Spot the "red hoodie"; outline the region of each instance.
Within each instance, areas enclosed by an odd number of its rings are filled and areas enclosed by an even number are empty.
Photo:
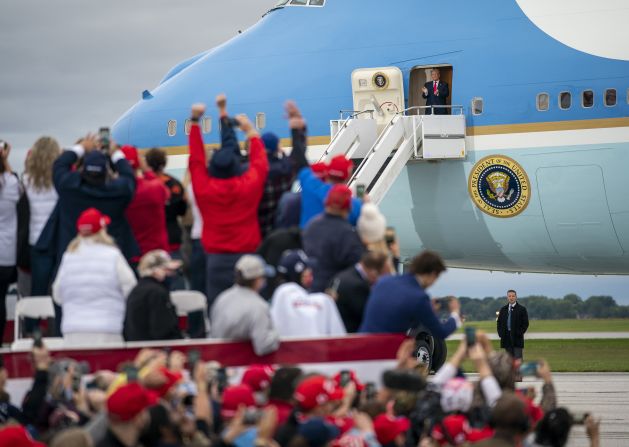
[[[254,253],[261,241],[258,219],[258,210],[269,168],[266,152],[262,140],[257,136],[249,139],[250,161],[248,170],[240,176],[224,179],[214,178],[209,175],[203,142],[199,126],[195,123],[191,126],[189,138],[190,153],[189,168],[196,201],[203,220],[202,245],[207,253]]]
[[[168,237],[166,228],[165,205],[171,194],[158,177],[153,172],[146,172],[143,177],[136,177],[136,190],[133,200],[127,208],[125,214],[137,242],[140,247],[141,255],[156,249],[169,250]],[[131,260],[137,262],[140,257],[136,257]]]

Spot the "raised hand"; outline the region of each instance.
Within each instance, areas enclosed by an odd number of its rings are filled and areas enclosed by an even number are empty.
[[[191,110],[191,115],[192,119],[199,119],[205,112],[206,108],[205,104],[201,103],[197,103],[192,105]]]

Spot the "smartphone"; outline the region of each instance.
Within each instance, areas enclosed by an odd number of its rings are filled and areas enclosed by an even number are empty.
[[[396,238],[396,233],[394,228],[389,226],[386,230],[385,235],[385,240],[388,246],[392,245],[395,242]]]
[[[254,407],[250,407],[248,408],[247,408],[244,415],[243,422],[246,425],[256,425],[260,421],[261,415],[260,411],[256,408]]]
[[[465,335],[466,343],[468,347],[474,346],[476,343],[476,328],[472,326],[468,326],[466,327],[465,328]]]
[[[72,379],[72,388],[74,392],[79,392],[81,388],[82,380],[82,379],[81,375],[77,374],[75,374]]]
[[[344,370],[340,372],[340,381],[339,385],[343,388],[347,386],[351,381],[351,372],[348,370]]]
[[[129,383],[138,381],[138,371],[137,367],[129,366],[124,369],[127,378],[127,382]]]
[[[536,361],[532,362],[525,362],[520,365],[519,372],[521,376],[536,376],[537,374],[539,363]]]
[[[222,394],[225,389],[226,387],[227,389],[228,381],[227,372],[225,367],[222,367],[217,369],[215,379],[217,383],[219,393]]]
[[[196,365],[199,361],[201,357],[199,351],[197,350],[189,350],[187,354],[187,360],[190,370],[193,371]]]
[[[108,153],[110,148],[110,143],[111,139],[110,134],[110,129],[107,127],[101,127],[99,130],[99,134],[100,148],[102,152]]]
[[[365,384],[365,386],[364,391],[366,400],[370,402],[371,401],[375,400],[377,392],[375,383],[371,382],[369,382]]]
[[[43,346],[42,334],[41,331],[37,330],[33,332],[33,347],[38,348],[42,348]]]
[[[356,187],[356,195],[358,199],[363,199],[365,195],[366,189],[366,188],[365,184],[357,184]]]
[[[571,414],[573,418],[573,424],[578,425],[584,425],[587,418],[590,414],[587,412],[571,412]]]
[[[439,298],[435,300],[439,307],[439,312],[447,312],[449,309],[449,304],[450,298],[446,297],[444,298]]]

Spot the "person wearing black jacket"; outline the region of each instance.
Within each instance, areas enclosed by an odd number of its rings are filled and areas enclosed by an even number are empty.
[[[168,279],[173,276],[177,269],[181,266],[181,262],[172,260],[168,253],[162,250],[155,250],[146,254],[140,261],[138,268],[141,277],[137,285],[130,293],[127,300],[127,306],[123,330],[123,334],[126,341],[146,341],[180,339],[182,335],[179,329],[176,311],[170,299],[170,293],[168,285]]]
[[[507,292],[508,304],[500,308],[497,324],[497,331],[501,341],[501,347],[511,354],[515,359],[523,359],[524,337],[529,325],[528,314],[526,308],[517,302],[517,294],[515,290],[510,290]]]
[[[387,262],[387,255],[381,252],[365,252],[361,258],[360,262],[346,269],[337,275],[333,280],[328,292],[335,295],[337,306],[342,319],[348,333],[356,333],[361,325],[365,308],[371,291],[371,287],[384,272]]]

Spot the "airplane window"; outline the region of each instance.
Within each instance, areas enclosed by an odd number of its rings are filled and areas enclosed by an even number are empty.
[[[617,102],[617,98],[616,89],[607,89],[605,92],[605,106],[611,107],[615,106]]]
[[[212,130],[212,118],[210,117],[204,117],[202,123],[202,125],[203,133],[207,134],[211,132]]]
[[[472,111],[473,115],[481,115],[483,112],[483,98],[473,98],[472,101]]]
[[[261,112],[256,114],[256,118],[255,120],[256,124],[256,128],[260,130],[265,128],[266,126],[266,117],[265,113]]]
[[[582,92],[582,106],[585,108],[589,108],[593,107],[594,103],[594,92],[591,90],[586,90]]]
[[[191,121],[190,119],[186,119],[185,121],[184,130],[186,135],[188,135],[190,134],[191,126]]]
[[[172,137],[176,135],[176,132],[177,124],[176,120],[170,120],[169,122],[168,120],[167,131],[168,135]]]
[[[549,94],[547,93],[541,93],[537,95],[537,100],[536,102],[538,111],[547,111],[549,108]]]
[[[324,6],[325,0],[310,0],[309,5],[310,6]]]
[[[299,5],[297,6],[307,5],[307,0],[291,0],[291,5]]]
[[[559,105],[561,109],[565,110],[570,108],[571,106],[571,93],[569,92],[561,92],[559,95]]]

